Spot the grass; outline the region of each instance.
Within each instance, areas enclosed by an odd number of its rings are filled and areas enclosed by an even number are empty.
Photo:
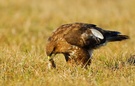
[[[134,36],[135,38],[134,30],[135,24],[135,10],[134,12],[135,4],[134,6],[135,1],[133,0],[77,0],[79,1],[71,0],[27,0],[0,0],[0,85],[3,86],[56,86],[54,85],[63,86],[107,86],[134,86],[135,82],[135,66],[127,64],[126,62],[130,55],[135,54],[135,41]],[[116,30],[120,31],[124,34],[130,35],[130,40],[125,41],[121,42],[111,43],[97,50],[95,50],[91,66],[86,70],[79,68],[80,67],[74,68],[69,68],[66,63],[62,55],[57,55],[55,59],[57,64],[57,70],[47,70],[47,60],[45,52],[46,41],[54,29],[63,24],[72,22],[82,22],[93,23],[103,28],[112,30]]]

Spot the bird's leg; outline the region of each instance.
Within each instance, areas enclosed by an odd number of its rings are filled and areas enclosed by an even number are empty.
[[[82,67],[87,68],[87,65],[88,67],[91,63],[93,50],[88,50],[89,55],[90,56],[85,59],[85,61],[84,66]]]
[[[91,54],[92,52],[89,53],[86,49],[80,48],[79,47],[74,49],[73,48],[71,55],[72,60],[73,58],[72,62],[76,63],[76,65],[80,65],[82,68],[86,68],[89,64],[90,66],[91,60]]]
[[[54,63],[53,57],[52,59],[49,55],[48,57],[49,63],[48,62],[48,67],[49,69],[56,68],[55,61]]]
[[[91,61],[91,56],[88,60],[87,58],[87,62],[86,60],[83,66],[83,68],[86,68],[86,70],[89,65],[90,67]]]

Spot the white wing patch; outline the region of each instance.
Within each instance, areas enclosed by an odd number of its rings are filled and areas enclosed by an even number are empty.
[[[92,34],[97,37],[101,39],[104,39],[104,37],[101,32],[95,29],[91,29]]]

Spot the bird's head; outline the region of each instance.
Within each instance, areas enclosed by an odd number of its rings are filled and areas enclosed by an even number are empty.
[[[48,63],[48,67],[49,69],[56,68],[56,66],[53,60],[53,56],[56,55],[54,53],[54,49],[55,49],[53,44],[52,43],[48,43],[46,47],[46,54],[49,61]]]
[[[46,48],[46,53],[48,60],[53,59],[51,58],[53,53],[54,53],[54,45],[51,43],[47,43]]]

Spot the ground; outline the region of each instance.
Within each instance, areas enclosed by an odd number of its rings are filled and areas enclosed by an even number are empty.
[[[134,30],[135,26],[135,10],[134,12],[135,4],[134,6],[135,1],[133,0],[74,0],[1,0],[0,3],[0,85],[3,86],[56,86],[54,85],[63,86],[107,86],[134,86],[135,82],[135,66],[127,63],[127,59],[132,55],[135,54],[135,34]],[[121,32],[130,36],[130,39],[125,41],[121,42],[110,43],[94,52],[91,66],[86,70],[79,67],[73,68],[68,67],[62,55],[57,55],[55,58],[57,66],[57,69],[53,70],[47,70],[47,58],[45,52],[45,48],[47,39],[56,28],[63,24],[70,23],[74,23],[72,22],[77,22],[92,23],[97,25],[105,29],[116,30]]]

